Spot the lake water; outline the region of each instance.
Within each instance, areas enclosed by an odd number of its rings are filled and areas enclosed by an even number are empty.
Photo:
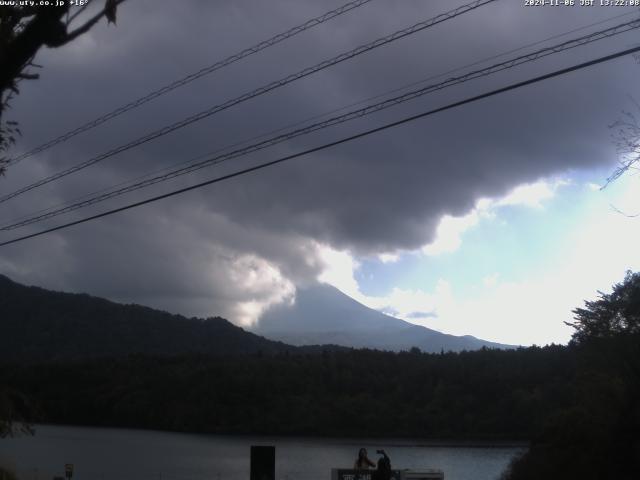
[[[361,446],[367,447],[371,460],[377,461],[376,448],[384,448],[390,456],[393,468],[437,468],[445,471],[445,480],[489,480],[498,478],[513,457],[523,452],[523,447],[510,446],[498,447],[442,446],[414,440],[367,440],[311,438],[281,438],[187,434],[137,430],[57,426],[37,426],[35,436],[0,440],[0,462],[11,466],[19,475],[21,480],[51,480],[54,475],[63,475],[65,463],[74,463],[74,480],[249,480],[249,451],[251,445],[276,445],[276,480],[330,480],[330,468],[351,467]]]

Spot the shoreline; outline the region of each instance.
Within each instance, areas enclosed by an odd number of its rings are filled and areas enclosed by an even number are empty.
[[[90,429],[101,429],[113,431],[131,431],[135,432],[222,438],[242,440],[244,437],[258,443],[297,441],[306,441],[310,442],[321,441],[339,445],[351,445],[355,446],[363,444],[372,445],[383,445],[391,447],[470,448],[528,448],[531,442],[526,440],[470,439],[402,437],[369,437],[308,435],[302,434],[286,435],[255,433],[215,433],[163,430],[114,426],[94,425],[84,425],[45,423],[32,424],[37,437],[39,427]],[[21,435],[15,438],[24,438],[29,436]]]

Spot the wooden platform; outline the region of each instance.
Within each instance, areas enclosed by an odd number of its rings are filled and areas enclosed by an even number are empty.
[[[436,469],[422,469],[418,470],[407,469],[401,470],[395,469],[391,471],[390,480],[444,480],[444,471]],[[331,480],[379,480],[376,469],[347,469],[333,468],[331,472]]]

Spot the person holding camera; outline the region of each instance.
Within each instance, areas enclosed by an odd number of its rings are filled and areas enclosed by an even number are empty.
[[[377,470],[376,475],[374,480],[391,480],[391,464],[390,459],[384,450],[377,450],[376,454],[383,455],[379,459],[377,465]]]

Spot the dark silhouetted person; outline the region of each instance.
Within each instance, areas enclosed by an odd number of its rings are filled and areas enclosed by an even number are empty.
[[[391,464],[390,459],[384,450],[377,450],[376,454],[383,455],[379,459],[377,463],[377,470],[373,480],[391,480]]]

